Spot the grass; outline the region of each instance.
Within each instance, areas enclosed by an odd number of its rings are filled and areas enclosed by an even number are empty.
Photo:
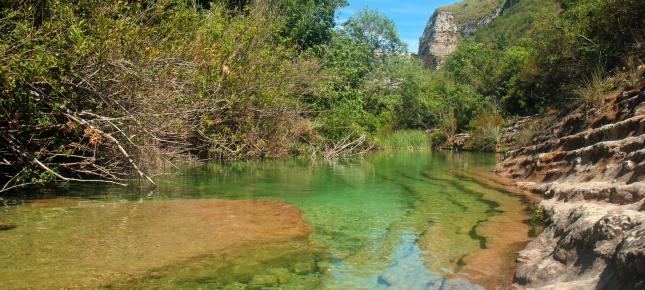
[[[513,44],[519,41],[522,42],[524,37],[527,37],[536,24],[553,18],[560,12],[560,6],[556,0],[524,0],[515,4],[505,11],[502,17],[498,17],[488,24],[480,28],[474,36],[476,41],[486,43],[495,43],[501,38],[509,41]]]
[[[459,23],[471,21],[476,21],[485,16],[492,13],[503,5],[504,0],[465,0],[439,9],[444,10],[452,11],[454,14],[455,20]]]
[[[576,93],[578,97],[578,103],[587,108],[587,110],[592,109],[601,110],[606,107],[605,94],[612,88],[611,84],[604,74],[601,70],[596,70],[588,80],[583,81],[582,86],[577,89]]]
[[[399,130],[390,133],[381,138],[379,142],[382,148],[389,149],[417,149],[430,148],[431,146],[429,135],[425,131],[421,130]]]

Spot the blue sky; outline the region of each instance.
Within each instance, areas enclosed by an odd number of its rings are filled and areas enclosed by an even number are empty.
[[[349,17],[356,11],[366,7],[378,10],[395,22],[401,39],[407,43],[409,51],[416,52],[418,48],[418,40],[422,34],[428,19],[437,7],[443,6],[458,2],[458,0],[348,0],[349,6],[340,9],[337,13],[337,23],[341,23]]]

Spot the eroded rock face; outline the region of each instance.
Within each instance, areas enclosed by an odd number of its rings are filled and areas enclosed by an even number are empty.
[[[514,282],[524,287],[550,289],[642,289],[645,285],[644,266],[645,240],[645,213],[639,211],[634,207],[586,202],[585,201],[565,203],[553,199],[544,201],[541,205],[550,213],[554,223],[525,249],[519,253],[518,259],[519,265],[514,278]]]
[[[500,175],[518,180],[519,186],[545,196],[540,205],[548,215],[552,222],[539,237],[519,253],[517,270],[514,279],[518,287],[546,289],[645,289],[645,173],[645,73],[644,69],[641,84],[629,89],[620,88],[606,96],[607,109],[599,113],[580,108],[566,115],[555,118],[558,122],[545,130],[533,139],[533,145],[508,152],[506,159],[497,166],[496,172]]]
[[[479,17],[472,17],[457,21],[453,11],[442,9],[437,9],[429,19],[419,43],[418,55],[423,60],[427,67],[435,69],[441,66],[442,64],[453,51],[456,50],[459,38],[471,35],[475,33],[477,29],[487,24],[500,15],[507,9],[519,1],[517,0],[506,0],[498,7],[488,13]]]
[[[459,32],[457,24],[454,20],[453,12],[447,11],[436,10],[429,20],[422,37],[420,41],[419,51],[419,55],[428,67],[436,68],[440,66],[443,61],[456,49]]]

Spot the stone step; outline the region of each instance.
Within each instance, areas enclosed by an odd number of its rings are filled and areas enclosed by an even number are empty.
[[[557,150],[570,151],[593,145],[597,143],[608,141],[618,140],[633,136],[645,134],[645,115],[638,115],[619,122],[608,124],[595,129],[585,131],[575,134],[566,136],[558,139],[545,141],[536,145],[524,147],[507,153],[508,157],[513,158],[520,155],[538,154]]]
[[[519,157],[505,160],[497,167],[496,173],[504,173],[513,178],[521,178],[525,179],[532,175],[534,179],[542,181],[553,181],[566,176],[577,181],[604,180],[612,180],[617,179],[623,182],[633,182],[642,180],[645,170],[645,165],[643,160],[645,156],[645,134],[629,137],[623,139],[598,142],[572,151],[556,151]],[[604,166],[601,170],[598,166]]]
[[[642,200],[645,196],[645,182],[637,182],[629,184],[623,184],[606,181],[598,181],[596,182],[553,182],[543,183],[537,186],[533,190],[534,192],[544,194],[546,198],[554,198],[559,201],[569,202],[572,201],[581,201],[585,200],[592,201],[602,201],[614,204],[619,204],[623,205],[636,203]]]

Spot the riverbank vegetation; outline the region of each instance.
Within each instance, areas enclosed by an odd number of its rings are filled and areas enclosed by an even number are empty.
[[[419,60],[409,55],[392,22],[377,11],[365,8],[343,23],[335,23],[335,10],[347,4],[342,0],[191,1],[187,0],[131,1],[30,1],[5,1],[0,4],[0,166],[0,193],[29,184],[57,181],[93,181],[123,184],[133,174],[153,184],[156,171],[199,160],[228,160],[276,158],[292,154],[335,158],[354,155],[379,147],[399,148],[417,144],[441,143],[460,132],[473,130],[480,148],[493,151],[505,117],[538,113],[579,100],[581,79],[596,87],[595,77],[629,71],[642,64],[645,6],[641,0],[521,1],[470,38],[466,38],[439,71],[427,71]],[[421,138],[423,131],[431,132],[429,138]]]
[[[349,19],[342,27],[335,28],[334,11],[347,3],[336,0],[306,1],[195,1],[173,0],[149,1],[5,1],[0,8],[0,76],[0,131],[1,191],[35,183],[54,181],[96,181],[122,184],[133,173],[153,184],[154,171],[198,160],[231,160],[281,157],[290,154],[310,154],[334,158],[354,155],[376,147],[376,135],[416,120],[403,108],[411,86],[420,86],[421,79],[406,68],[422,71],[421,63],[405,55],[406,50],[390,20],[373,10],[365,9]]]
[[[381,138],[380,143],[384,149],[409,150],[422,149],[431,147],[430,137],[425,131],[419,130],[411,130],[399,130],[389,133]]]
[[[482,27],[473,35],[463,39],[441,69],[434,73],[444,79],[439,82],[461,86],[472,94],[471,98],[489,105],[479,106],[473,110],[476,117],[468,117],[469,123],[458,123],[458,130],[473,131],[472,147],[491,151],[496,149],[495,135],[499,133],[499,129],[513,120],[513,116],[546,115],[550,111],[570,110],[582,104],[598,110],[603,108],[602,97],[610,89],[623,85],[634,85],[641,79],[637,68],[645,63],[645,22],[641,21],[645,13],[645,2],[636,0],[632,1],[577,0],[549,1],[528,0],[517,2],[490,23]],[[455,110],[457,116],[464,112]]]

